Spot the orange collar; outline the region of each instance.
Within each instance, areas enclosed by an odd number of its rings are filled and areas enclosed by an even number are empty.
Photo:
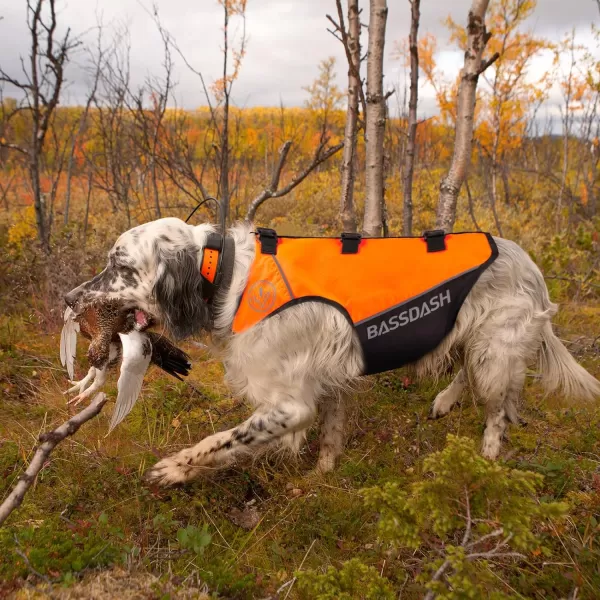
[[[203,248],[203,257],[200,272],[203,278],[210,282],[212,284],[214,284],[219,263],[220,250],[208,247]]]
[[[224,236],[218,233],[210,233],[207,237],[203,250],[200,272],[203,282],[202,288],[205,302],[210,303],[213,299],[221,285],[229,285],[232,276],[235,250],[235,245],[233,239],[229,236]]]

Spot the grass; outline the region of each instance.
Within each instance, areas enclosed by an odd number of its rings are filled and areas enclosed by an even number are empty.
[[[295,599],[299,590],[289,583],[298,569],[322,569],[356,557],[388,577],[403,598],[422,598],[422,588],[413,581],[421,569],[420,554],[391,549],[376,540],[376,515],[365,508],[359,490],[393,480],[405,485],[421,478],[423,457],[443,447],[447,433],[470,436],[479,442],[483,428],[483,411],[465,394],[462,405],[441,421],[426,420],[430,402],[448,381],[411,383],[402,371],[375,376],[370,390],[356,397],[352,407],[346,451],[336,472],[321,477],[312,473],[317,453],[317,432],[311,432],[306,447],[296,461],[274,455],[181,488],[164,490],[144,486],[141,474],[161,456],[178,450],[211,433],[238,424],[250,411],[244,403],[230,396],[222,381],[222,367],[192,344],[185,347],[195,360],[189,383],[180,383],[152,369],[144,387],[143,396],[127,419],[107,438],[110,408],[57,448],[23,503],[0,532],[0,597],[11,594],[15,597],[175,598],[198,597],[257,598],[279,597]],[[498,570],[499,588],[529,598],[596,598],[600,583],[600,411],[597,406],[568,403],[558,397],[545,397],[533,377],[528,379],[522,411],[527,427],[511,427],[501,458],[511,466],[538,472],[545,476],[543,494],[547,499],[567,499],[571,505],[569,520],[554,531],[546,532],[553,556],[532,556],[517,576]],[[24,318],[0,317],[0,497],[4,497],[31,457],[39,434],[69,417],[65,402],[66,376],[58,361],[58,330],[45,333]],[[596,376],[600,375],[600,344],[596,338],[600,305],[563,305],[555,327],[579,361]],[[105,390],[115,397],[114,376]]]

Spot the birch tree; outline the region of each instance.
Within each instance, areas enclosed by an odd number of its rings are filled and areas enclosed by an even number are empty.
[[[338,16],[337,21],[328,14],[327,18],[334,24],[334,30],[329,31],[342,42],[348,63],[348,75],[347,108],[344,135],[344,142],[341,171],[341,188],[340,219],[344,232],[356,232],[357,226],[356,214],[354,204],[354,187],[356,175],[356,147],[359,124],[359,97],[363,107],[363,119],[366,112],[366,105],[360,71],[361,62],[360,49],[360,13],[358,0],[348,0],[348,28],[345,21],[341,0],[336,0]]]
[[[412,199],[412,192],[416,145],[419,64],[418,39],[418,32],[420,17],[420,0],[409,0],[411,7],[411,26],[409,40],[410,68],[410,91],[408,121],[408,130],[404,172],[403,190],[404,194],[403,201],[403,235],[408,236],[412,235],[413,208]]]
[[[366,98],[367,110],[365,126],[366,148],[366,195],[362,235],[371,237],[381,235],[383,219],[384,172],[383,167],[385,126],[386,122],[386,99],[383,92],[383,63],[386,23],[388,10],[386,0],[371,0],[370,5],[369,33],[367,63],[367,89]]]
[[[1,145],[25,155],[27,162],[33,198],[39,242],[46,253],[50,253],[50,235],[52,216],[44,200],[41,179],[44,151],[48,133],[58,104],[65,77],[65,68],[72,52],[80,43],[72,38],[70,28],[60,39],[57,33],[57,17],[55,7],[55,0],[27,0],[27,24],[30,36],[30,52],[28,65],[23,59],[23,74],[21,78],[12,76],[0,68],[0,84],[8,84],[20,90],[25,100],[19,110],[24,108],[30,112],[32,121],[30,140],[27,145],[19,145],[0,139]]]
[[[483,62],[483,53],[491,35],[486,29],[485,22],[485,15],[490,0],[473,0],[469,13],[467,31],[468,31],[467,46],[464,57],[464,66],[461,73],[457,104],[454,150],[449,171],[447,175],[440,184],[440,192],[437,211],[436,227],[447,232],[452,231],[455,222],[457,201],[459,192],[464,181],[471,158],[477,83],[480,75],[490,64],[498,58],[497,54]]]

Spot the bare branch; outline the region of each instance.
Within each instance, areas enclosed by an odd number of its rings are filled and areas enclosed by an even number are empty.
[[[470,538],[472,525],[472,517],[471,513],[470,504],[469,493],[466,485],[464,491],[465,492],[466,512],[466,526],[465,531],[462,542],[462,545],[465,546],[468,542]],[[416,0],[417,2],[420,0]]]
[[[10,149],[18,152],[23,154],[27,156],[30,154],[28,150],[16,144],[10,143],[7,142],[2,139],[0,139],[0,147],[2,147]]]
[[[41,443],[24,474],[20,478],[18,483],[0,506],[0,525],[2,525],[13,511],[20,506],[27,491],[33,483],[46,462],[50,454],[59,443],[76,432],[86,422],[99,414],[107,401],[105,394],[99,392],[89,406],[52,431],[41,435],[38,439]]]
[[[360,43],[359,39],[360,29],[360,24],[357,19],[360,11],[355,16],[358,26],[354,35],[350,34],[346,28],[341,0],[336,0],[336,6],[338,14],[339,24],[329,15],[325,15],[334,25],[339,31],[349,67],[350,73],[358,82],[358,91],[364,117],[367,111],[366,106],[366,100],[361,78],[360,77]],[[358,57],[358,62],[355,58]]]
[[[21,546],[20,542],[16,534],[13,536],[16,546],[17,546],[14,550],[16,554],[20,556],[31,573],[48,584],[52,584],[52,580],[45,575],[36,570],[31,564],[26,554],[21,550]]]
[[[283,188],[277,189],[278,184],[284,164],[290,149],[291,141],[287,141],[280,150],[280,155],[278,163],[272,177],[270,187],[264,190],[252,201],[247,212],[246,220],[250,221],[254,220],[255,215],[258,209],[267,199],[283,197],[289,193],[296,187],[316,168],[336,153],[343,147],[342,143],[336,145],[324,150],[328,140],[324,139],[317,149],[311,163],[302,171],[293,177],[291,181]]]
[[[480,75],[495,62],[497,61],[500,56],[499,52],[495,52],[491,57],[486,60],[482,62],[481,66],[478,72],[478,75]]]
[[[468,201],[468,207],[471,218],[476,229],[479,233],[481,230],[476,219],[474,211],[474,205],[468,179],[466,179],[465,184],[467,193]]]
[[[326,30],[333,35],[337,40],[343,43],[343,39],[336,31],[329,29]],[[328,14],[327,16],[329,17]]]
[[[469,561],[480,559],[509,558],[514,558],[525,559],[526,557],[521,553],[509,551],[504,551],[514,535],[510,534],[507,537],[499,541],[493,549],[483,552],[472,552],[465,555],[465,559]],[[504,533],[502,528],[483,536],[476,540],[470,543],[465,545],[466,540],[470,537],[472,523],[467,494],[467,523],[462,545],[466,549],[473,547],[487,540],[498,536]],[[434,582],[439,581],[451,567],[450,560],[445,560],[429,581]],[[423,600],[432,600],[436,597],[434,592],[428,591]]]

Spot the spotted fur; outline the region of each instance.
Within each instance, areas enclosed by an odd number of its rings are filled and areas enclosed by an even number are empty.
[[[109,262],[102,274],[66,295],[71,307],[94,298],[117,299],[126,307],[138,306],[178,337],[204,331],[211,332],[214,350],[224,361],[227,380],[233,391],[246,397],[255,407],[255,413],[237,427],[211,435],[196,444],[158,462],[148,473],[149,480],[165,485],[184,482],[280,443],[296,451],[303,443],[305,433],[321,411],[321,438],[318,468],[324,472],[332,469],[343,448],[345,395],[359,383],[363,365],[361,349],[353,328],[336,308],[322,303],[307,302],[291,307],[238,335],[231,335],[231,325],[254,255],[254,234],[250,224],[237,225],[229,231],[236,247],[231,285],[219,291],[211,308],[203,300],[200,271],[202,251],[212,227],[208,225],[193,227],[173,218],[157,220],[123,233],[109,254]],[[495,238],[500,256],[480,277],[461,307],[454,328],[439,346],[413,366],[418,374],[440,375],[453,362],[463,366],[454,380],[433,402],[431,418],[445,416],[469,386],[485,407],[486,421],[482,451],[488,458],[497,458],[507,423],[518,421],[517,408],[528,364],[538,362],[546,389],[562,388],[567,396],[591,399],[600,395],[600,383],[578,365],[552,331],[551,320],[558,307],[550,301],[541,272],[522,249],[511,241]]]

